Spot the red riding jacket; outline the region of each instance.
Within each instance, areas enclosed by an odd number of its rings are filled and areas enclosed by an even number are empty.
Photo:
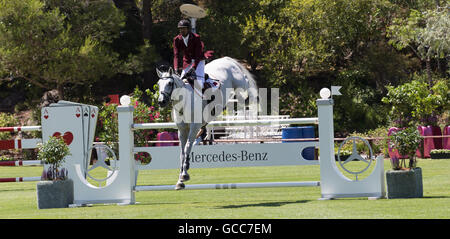
[[[203,48],[203,44],[201,40],[199,35],[194,33],[189,33],[188,45],[186,46],[184,43],[182,35],[180,34],[175,37],[173,41],[174,60],[174,68],[178,70],[178,62],[180,57],[180,53],[184,53],[183,60],[183,68],[185,68],[192,63],[192,60],[194,60],[193,66],[195,70],[200,61],[204,59]]]

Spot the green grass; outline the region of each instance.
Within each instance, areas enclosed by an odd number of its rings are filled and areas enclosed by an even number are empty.
[[[80,218],[191,218],[331,218],[373,218],[377,219],[418,218],[450,218],[450,160],[423,160],[419,159],[418,164],[423,170],[423,176],[424,198],[414,199],[392,199],[370,200],[366,198],[355,198],[319,201],[320,193],[320,187],[290,188],[271,188],[249,189],[181,191],[143,192],[135,193],[138,204],[125,206],[109,205],[95,205],[91,207],[75,208],[38,210],[36,199],[36,182],[14,183],[0,183],[0,218],[61,218],[65,219]],[[310,181],[319,180],[319,166],[284,166],[278,167],[229,168],[219,169],[190,169],[191,179],[190,184],[203,183],[261,182],[278,181]],[[139,172],[138,185],[161,184],[174,184],[177,178],[178,170],[155,170]],[[29,176],[36,176],[41,174],[42,167],[0,167],[0,177]],[[385,171],[390,169],[390,162],[385,159]]]

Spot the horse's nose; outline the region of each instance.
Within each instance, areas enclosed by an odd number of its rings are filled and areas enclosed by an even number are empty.
[[[163,94],[160,94],[158,98],[158,102],[163,102],[165,97],[164,96]]]
[[[166,106],[167,101],[163,99],[164,100],[158,100],[158,103],[160,107],[162,107]]]

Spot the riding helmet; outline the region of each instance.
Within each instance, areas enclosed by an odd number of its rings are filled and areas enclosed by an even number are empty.
[[[178,24],[178,28],[181,28],[188,27],[189,29],[190,25],[190,21],[186,19],[181,19],[183,20],[180,20]]]

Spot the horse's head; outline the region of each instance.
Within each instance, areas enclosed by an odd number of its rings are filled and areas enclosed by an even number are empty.
[[[173,90],[177,87],[177,81],[179,81],[179,76],[175,74],[174,73],[172,68],[170,68],[167,72],[163,72],[157,69],[156,70],[159,77],[160,78],[158,82],[159,90],[158,104],[162,107],[163,107],[167,106],[170,101]]]

